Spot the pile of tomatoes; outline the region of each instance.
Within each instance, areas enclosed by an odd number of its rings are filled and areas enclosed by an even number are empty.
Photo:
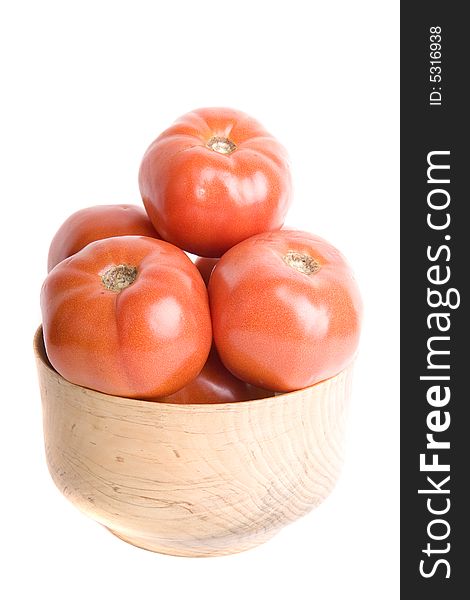
[[[44,340],[48,358],[55,369],[70,382],[106,393],[134,398],[187,403],[239,401],[304,388],[337,374],[351,362],[358,346],[362,310],[361,299],[353,274],[341,253],[322,238],[302,231],[281,228],[292,198],[291,181],[286,149],[255,120],[236,110],[215,108],[196,110],[181,117],[148,147],[139,170],[139,185],[145,209],[134,205],[96,206],[79,211],[67,219],[52,240],[48,260],[48,274],[41,292]],[[193,263],[187,252],[197,256]]]

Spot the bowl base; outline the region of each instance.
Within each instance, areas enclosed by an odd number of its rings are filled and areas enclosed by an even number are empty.
[[[241,539],[236,546],[219,548],[215,547],[209,547],[206,540],[198,546],[196,543],[192,546],[163,545],[160,543],[153,543],[151,539],[137,536],[130,536],[106,527],[112,534],[121,540],[136,547],[149,551],[161,554],[182,557],[208,557],[223,556],[240,553],[258,546],[272,538],[278,531],[270,532],[267,534],[255,536],[250,536],[250,539],[243,542]]]

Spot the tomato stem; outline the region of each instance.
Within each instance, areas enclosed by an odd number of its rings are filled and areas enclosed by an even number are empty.
[[[223,154],[228,155],[235,151],[237,148],[236,144],[229,139],[229,138],[214,136],[206,144],[208,148],[216,152]]]
[[[293,268],[301,273],[308,275],[312,275],[320,270],[320,265],[318,261],[306,253],[302,253],[294,251],[288,251],[283,257],[284,262],[289,266]]]
[[[137,276],[137,269],[135,266],[123,265],[114,265],[101,275],[101,279],[104,286],[107,289],[114,292],[119,292],[132,284],[135,280]]]

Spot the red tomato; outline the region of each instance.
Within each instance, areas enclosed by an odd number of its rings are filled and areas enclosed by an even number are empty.
[[[235,246],[222,257],[214,269],[210,280],[209,289],[214,339],[223,363],[237,377],[258,386],[278,391],[290,391],[306,387],[335,375],[347,366],[353,358],[359,341],[362,305],[356,282],[348,265],[341,253],[323,239],[301,231],[283,230],[258,235]]]
[[[212,342],[210,314],[206,287],[198,271],[183,251],[163,241],[137,236],[125,236],[96,241],[57,265],[49,274],[44,283],[41,294],[45,346],[50,362],[63,377],[76,384],[114,395],[143,398],[172,394],[196,377],[205,364]]]
[[[128,204],[118,204],[116,205],[102,205],[94,206],[77,211],[64,222],[55,235],[50,246],[48,260],[48,272],[61,261],[82,249],[86,245],[96,240],[123,235],[138,235],[159,238],[144,209],[139,206]]]
[[[197,257],[194,263],[200,272],[203,279],[207,286],[209,282],[210,276],[214,267],[217,263],[219,259],[211,258]]]
[[[206,363],[200,374],[191,382],[182,389],[168,397],[156,400],[168,403],[187,404],[209,404],[235,402],[267,397],[272,395],[272,392],[250,385],[234,377],[222,364],[214,346]]]
[[[163,238],[192,253],[208,257],[218,257],[235,244],[257,233],[278,229],[282,226],[291,198],[291,178],[285,149],[256,121],[244,113],[226,108],[207,108],[194,111],[183,116],[153,142],[144,155],[139,172],[139,185],[145,207],[154,226]]]

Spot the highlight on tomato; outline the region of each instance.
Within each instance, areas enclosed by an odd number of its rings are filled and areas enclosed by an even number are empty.
[[[137,398],[146,398],[170,395],[186,385],[198,375],[206,362],[212,343],[211,325],[207,289],[197,269],[183,251],[166,242],[142,236],[120,236],[92,242],[75,254],[59,263],[47,276],[41,291],[44,339],[47,355],[54,368],[70,382],[109,394]]]
[[[214,340],[222,362],[237,377],[257,386],[281,392],[286,392],[304,388],[336,375],[353,360],[358,344],[361,324],[362,302],[352,271],[341,253],[324,239],[301,231],[288,229],[254,236],[232,248],[219,260],[212,273],[209,284],[209,292]]]
[[[291,178],[287,155],[284,147],[253,118],[242,112],[227,108],[202,108],[182,116],[150,145],[142,160],[139,173],[139,185],[144,205],[153,224],[162,238],[191,253],[206,257],[219,257],[234,245],[255,234],[281,228],[291,201]]]

